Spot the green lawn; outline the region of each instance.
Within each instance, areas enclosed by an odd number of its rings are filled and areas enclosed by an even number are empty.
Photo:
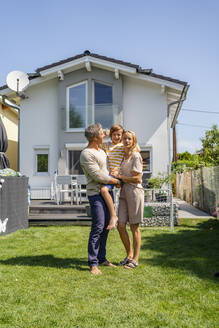
[[[172,234],[168,228],[142,228],[142,247],[139,267],[133,270],[127,270],[122,267],[112,268],[102,268],[103,276],[91,276],[87,266],[87,241],[90,227],[34,227],[5,236],[0,238],[0,327],[21,328],[35,328],[108,327],[137,328],[157,327],[180,328],[184,327],[207,328],[219,327],[219,278],[214,278],[214,273],[219,270],[219,221],[215,220],[204,221],[192,220],[181,220],[179,225]],[[115,263],[124,258],[124,251],[117,231],[111,231],[108,242],[108,259]]]

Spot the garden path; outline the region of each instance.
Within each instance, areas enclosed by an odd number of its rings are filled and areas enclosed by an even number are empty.
[[[214,217],[207,213],[189,204],[183,200],[176,198],[174,198],[174,202],[175,202],[179,205],[179,209],[178,214],[179,212],[179,218],[187,218],[194,219],[198,218],[205,219],[214,219]]]

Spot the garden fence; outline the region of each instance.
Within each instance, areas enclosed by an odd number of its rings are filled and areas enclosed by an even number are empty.
[[[173,202],[173,195],[171,190],[167,189],[150,189],[144,188],[144,215],[143,219],[142,226],[170,226],[171,230],[173,230],[174,226],[178,224],[178,208],[177,204]],[[119,189],[115,190],[116,194],[114,195],[116,208],[118,209],[119,197]]]
[[[206,212],[210,214],[217,216],[219,204],[219,166],[214,167],[202,167],[197,170],[191,170],[187,172],[179,173],[176,174],[176,197],[180,198]]]

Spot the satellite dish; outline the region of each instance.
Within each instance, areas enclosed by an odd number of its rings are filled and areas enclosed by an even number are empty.
[[[9,88],[19,94],[19,93],[23,91],[28,87],[29,83],[29,79],[27,74],[23,72],[19,71],[11,71],[7,76],[6,81]]]

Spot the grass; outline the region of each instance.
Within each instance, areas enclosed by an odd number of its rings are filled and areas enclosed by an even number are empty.
[[[142,228],[142,247],[139,267],[134,270],[126,270],[122,266],[114,269],[104,267],[102,276],[92,276],[89,272],[87,265],[87,241],[90,227],[34,227],[5,236],[0,238],[0,327],[21,328],[66,328],[125,327],[187,328],[192,327],[215,328],[219,326],[218,311],[218,305],[219,287],[218,278],[214,278],[214,273],[219,270],[219,220],[180,220],[180,226],[175,229],[173,233],[167,228]],[[112,231],[109,236],[108,245],[108,259],[117,264],[124,256],[124,251],[117,231]]]

